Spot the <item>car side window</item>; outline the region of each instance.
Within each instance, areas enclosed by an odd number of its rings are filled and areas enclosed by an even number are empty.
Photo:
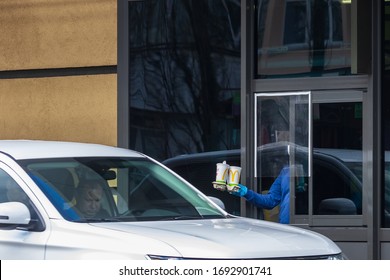
[[[353,215],[362,214],[362,195],[361,190],[356,186],[355,182],[344,173],[340,171],[337,167],[325,162],[317,161],[314,165],[313,188],[313,213],[317,215]]]
[[[42,231],[45,229],[45,225],[38,212],[32,202],[28,196],[20,186],[7,172],[0,168],[0,203],[9,202],[20,202],[26,205],[30,213],[30,217],[31,217],[29,225],[27,227],[28,230],[33,231]]]
[[[4,171],[5,170],[0,169],[0,202],[21,202],[27,205],[28,207],[29,203],[29,199],[28,197],[22,189],[12,177]]]

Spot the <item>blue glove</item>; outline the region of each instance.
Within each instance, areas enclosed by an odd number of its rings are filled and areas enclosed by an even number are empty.
[[[239,189],[239,190],[235,192],[231,192],[233,195],[241,197],[245,196],[245,194],[246,194],[248,190],[246,186],[239,184],[238,183]]]

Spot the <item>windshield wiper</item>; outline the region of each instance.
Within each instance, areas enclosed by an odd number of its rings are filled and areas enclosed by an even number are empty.
[[[203,219],[204,217],[200,215],[194,216],[182,215],[180,216],[174,216],[168,217],[164,217],[160,220],[190,220],[199,219]]]
[[[94,222],[118,222],[122,221],[120,219],[110,218],[82,218],[74,221],[75,222],[85,223]]]

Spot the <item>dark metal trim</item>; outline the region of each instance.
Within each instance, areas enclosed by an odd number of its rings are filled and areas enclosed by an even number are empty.
[[[117,65],[109,65],[107,66],[101,66],[79,67],[60,68],[42,69],[36,69],[16,70],[0,71],[0,79],[13,79],[36,78],[56,77],[71,76],[95,75],[108,74],[117,74]]]
[[[117,146],[124,148],[129,148],[129,130],[130,124],[129,117],[130,113],[129,94],[129,22],[129,0],[117,0],[117,33],[118,43],[117,52],[118,64],[117,87],[117,137]]]

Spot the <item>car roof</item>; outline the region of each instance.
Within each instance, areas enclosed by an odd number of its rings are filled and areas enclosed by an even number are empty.
[[[223,158],[236,157],[240,157],[241,149],[234,149],[232,150],[226,150],[188,154],[180,155],[166,160],[162,163],[169,165],[174,165],[183,161],[199,162],[207,160]],[[362,162],[362,156],[363,154],[361,150],[345,149],[323,148],[313,148],[313,154],[319,156],[323,155],[326,156],[331,156],[340,160],[344,162]],[[260,152],[265,153],[270,153],[287,154],[288,152],[287,145],[299,152],[303,153],[307,153],[307,148],[292,143],[286,142],[277,142],[273,143],[266,144],[258,148]],[[386,161],[390,161],[390,151],[386,151]]]
[[[165,164],[173,164],[177,162],[182,162],[183,160],[186,161],[187,159],[191,159],[191,162],[198,162],[196,161],[202,162],[206,160],[207,161],[215,159],[218,159],[222,157],[227,159],[231,157],[236,158],[236,157],[240,158],[240,149],[235,149],[231,150],[227,150],[213,151],[197,153],[189,154],[183,154],[170,158],[167,159],[162,162]]]
[[[51,158],[76,157],[95,157],[100,156],[104,157],[108,156],[119,157],[145,157],[142,154],[137,152],[126,149],[98,144],[73,142],[57,141],[31,140],[0,140],[0,152],[7,154],[17,160],[24,159]]]
[[[345,162],[362,162],[362,158],[363,154],[361,150],[345,149],[341,149],[321,148],[314,148],[314,152],[320,153],[333,156],[334,157],[336,157]]]

